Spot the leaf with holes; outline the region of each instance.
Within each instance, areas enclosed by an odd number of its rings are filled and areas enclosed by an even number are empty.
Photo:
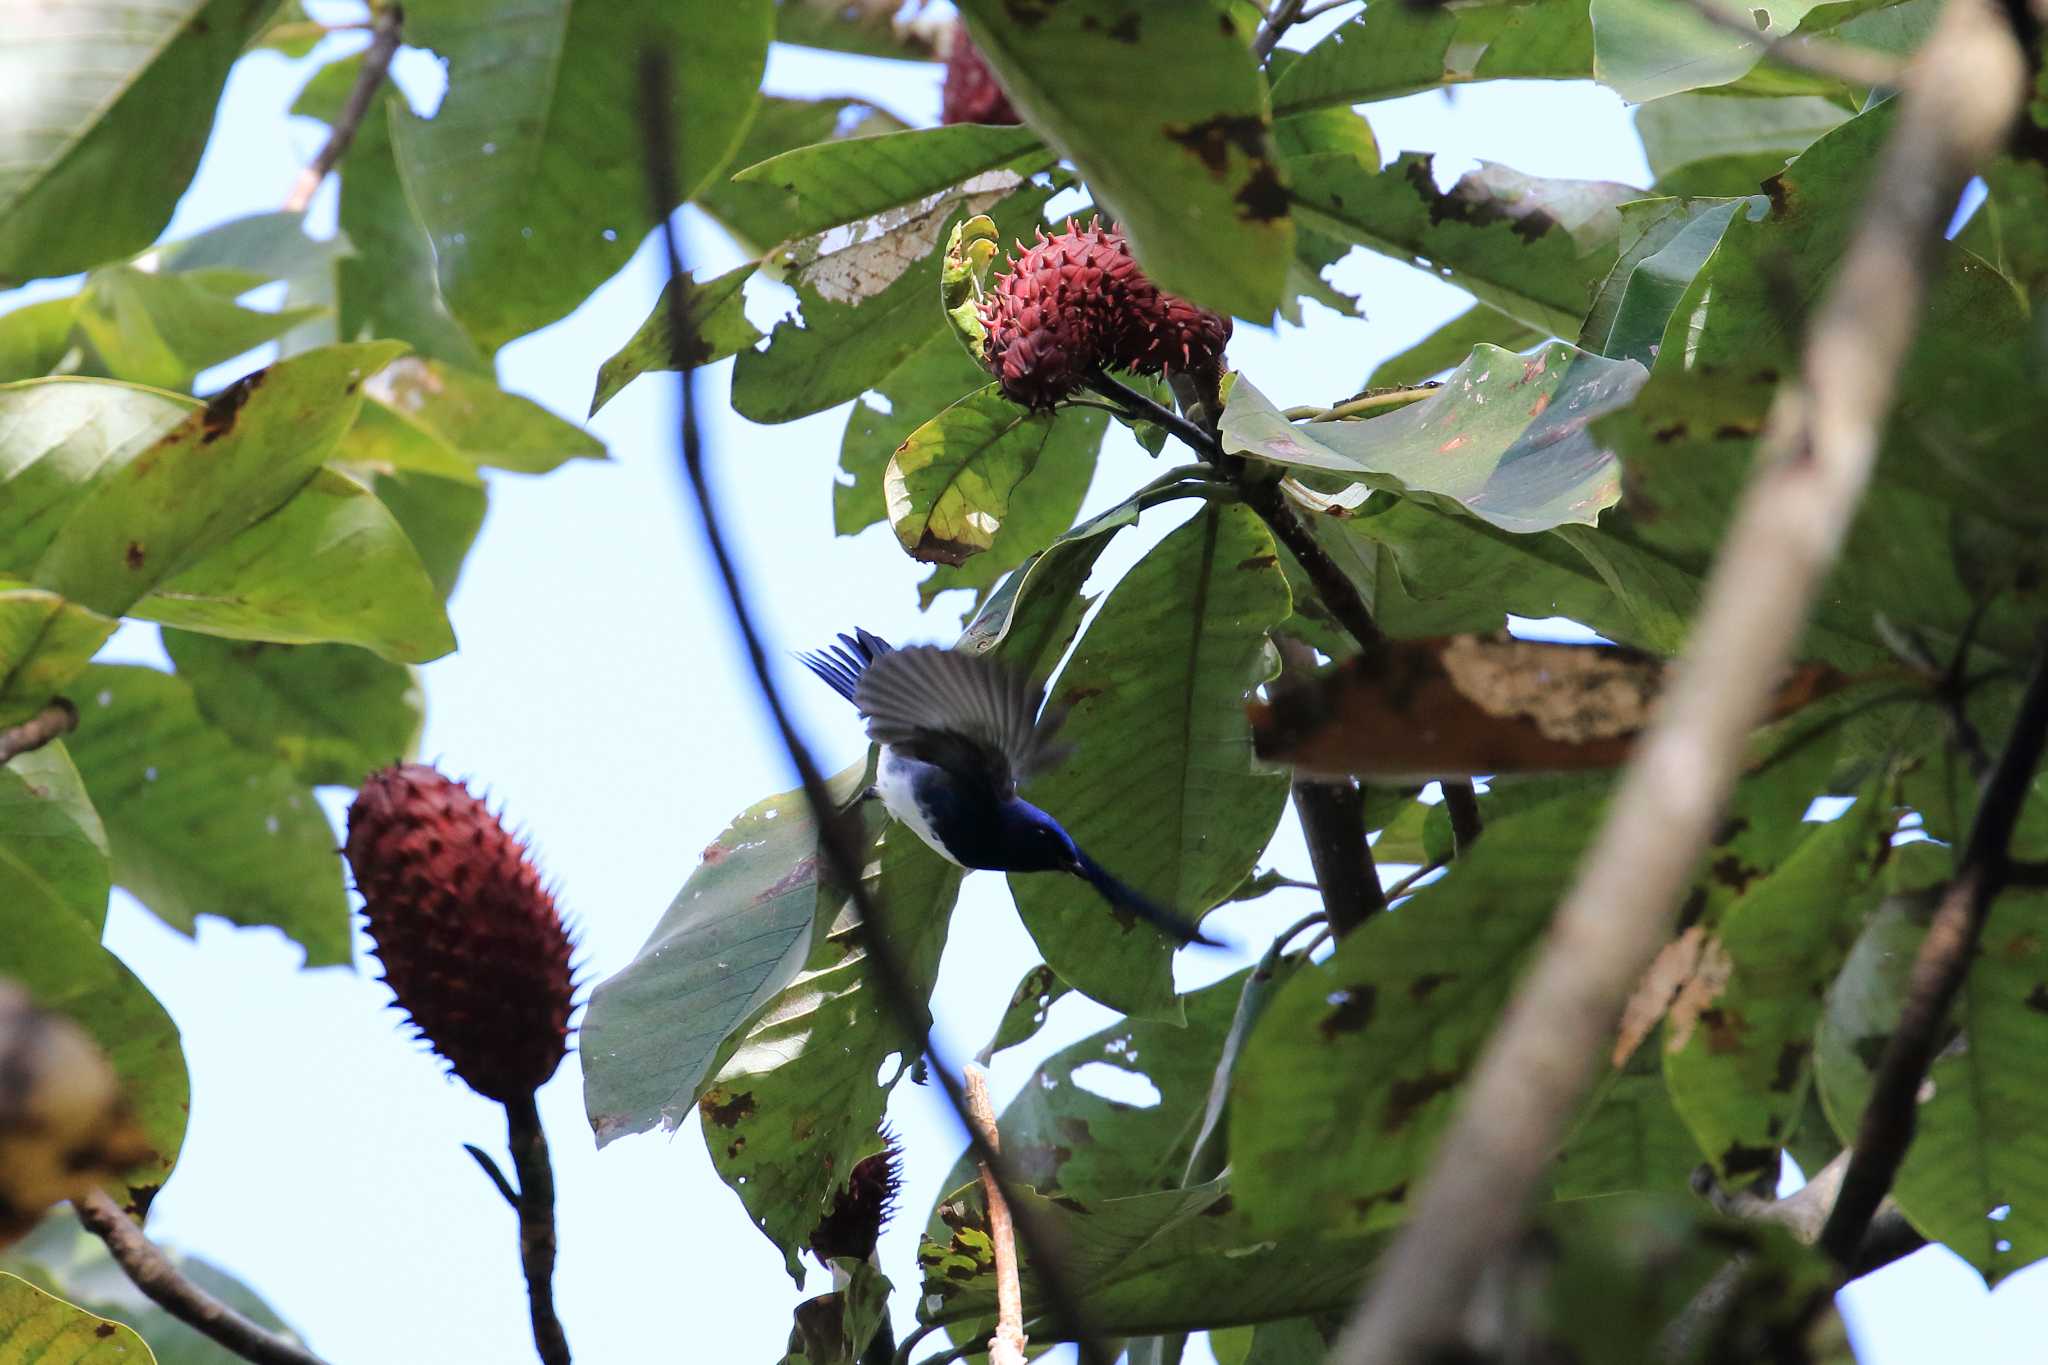
[[[801,236],[873,216],[955,186],[981,173],[1001,168],[1027,174],[1042,168],[1054,158],[1030,128],[965,124],[824,141],[792,149],[736,172],[731,178],[740,185],[776,185],[794,199],[794,217],[782,226],[786,237]]]
[[[703,283],[688,277],[683,280],[681,312],[686,334],[679,344],[674,334],[676,280],[667,281],[652,312],[626,344],[600,366],[589,413],[593,416],[631,381],[643,374],[709,365],[753,346],[763,335],[746,319],[742,286],[755,274],[756,266],[749,262]]]

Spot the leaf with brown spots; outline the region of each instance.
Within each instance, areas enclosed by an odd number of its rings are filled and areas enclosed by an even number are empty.
[[[40,1289],[19,1276],[0,1271],[0,1359],[45,1362],[49,1365],[152,1365],[154,1358],[144,1340],[130,1327],[98,1317]]]

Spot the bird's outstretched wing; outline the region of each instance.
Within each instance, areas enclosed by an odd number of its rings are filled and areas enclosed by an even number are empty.
[[[1042,724],[1039,717],[1043,693],[1021,674],[992,659],[931,646],[911,646],[875,657],[859,674],[852,699],[868,720],[869,737],[913,758],[982,775],[1001,798],[1013,795],[1019,781],[1054,767],[1066,754],[1055,738],[1060,716],[1051,713]]]

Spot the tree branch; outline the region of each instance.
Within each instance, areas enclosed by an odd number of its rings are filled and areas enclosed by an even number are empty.
[[[1889,1191],[1914,1134],[1919,1090],[1944,1041],[1945,1024],[1972,963],[1992,902],[2007,883],[2009,843],[2048,739],[2048,648],[2036,660],[2011,731],[1987,781],[1957,875],[1944,894],[1913,962],[1902,1015],[1886,1046],[1873,1089],[1860,1120],[1851,1160],[1819,1244],[1842,1265],[1853,1264],[1881,1201]]]
[[[1386,908],[1386,901],[1367,836],[1364,792],[1355,780],[1327,781],[1296,775],[1290,788],[1330,927],[1340,937]],[[1309,645],[1285,635],[1276,635],[1283,669],[1270,688],[1280,695],[1312,687],[1315,653]]]
[[[988,1343],[989,1365],[1025,1365],[1027,1340],[1022,1325],[1022,1297],[1011,1212],[1001,1186],[987,1163],[977,1163],[987,1205],[996,1279],[997,1325]],[[1000,1150],[999,1128],[988,1091],[985,1071],[970,1063],[964,1069],[967,1099],[975,1127],[991,1150]]]
[[[1440,781],[1445,807],[1452,826],[1454,853],[1461,857],[1467,854],[1483,828],[1483,820],[1477,804],[1476,791],[1471,781],[1445,779]]]
[[[186,1278],[105,1192],[96,1189],[73,1202],[78,1221],[105,1244],[110,1255],[140,1291],[174,1317],[242,1358],[263,1365],[326,1365],[318,1356],[254,1323]]]
[[[394,0],[375,7],[371,41],[364,54],[364,64],[321,150],[300,174],[283,205],[286,212],[303,212],[325,178],[347,152],[385,78],[401,41],[403,17],[401,5]]]
[[[1300,17],[1306,0],[1274,0],[1254,40],[1252,50],[1256,59],[1262,63],[1268,59],[1283,35]]]
[[[76,729],[79,721],[78,709],[68,699],[56,698],[45,705],[31,719],[0,731],[0,767],[20,754],[35,750]]]
[[[990,1147],[974,1123],[962,1084],[933,1044],[922,1003],[890,935],[886,915],[864,881],[865,852],[782,701],[734,559],[727,545],[705,469],[705,458],[695,410],[693,372],[675,356],[680,394],[680,464],[700,518],[706,546],[714,563],[761,698],[798,775],[819,831],[819,855],[823,870],[846,895],[855,913],[853,926],[867,978],[899,1031],[924,1058],[966,1135],[976,1159],[986,1164],[1003,1190],[1015,1185],[1015,1176],[1001,1153]],[[687,278],[674,212],[679,199],[674,180],[675,153],[668,110],[674,108],[669,60],[664,52],[651,48],[642,51],[639,76],[642,127],[651,208],[661,224],[665,268],[671,281]],[[1052,1322],[1063,1339],[1074,1340],[1086,1365],[1110,1365],[1110,1360],[1090,1326],[1048,1231],[1021,1209],[1012,1209],[1017,1235],[1031,1261]],[[679,345],[690,333],[682,288],[669,290],[671,332]]]
[[[1858,228],[1807,334],[1800,379],[1782,390],[1767,422],[1752,476],[1716,561],[1688,649],[1537,956],[1499,1021],[1406,1222],[1332,1358],[1344,1365],[1407,1365],[1455,1342],[1474,1280],[1519,1217],[1591,1081],[1624,1000],[1670,935],[1679,898],[1732,790],[1748,734],[1762,718],[1867,485],[1898,375],[1925,297],[1930,260],[1967,177],[1999,148],[2028,88],[2024,58],[2005,20],[1984,0],[1949,0],[1911,75]]]
[[[568,1365],[571,1359],[566,1337],[553,1305],[552,1280],[557,1248],[554,1209],[554,1183],[546,1139],[533,1096],[505,1103],[509,1145],[518,1182],[517,1203],[521,1260],[527,1286],[532,1330],[538,1355],[545,1365]]]

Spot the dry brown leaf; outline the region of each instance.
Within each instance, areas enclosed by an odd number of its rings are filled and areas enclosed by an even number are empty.
[[[957,185],[858,222],[841,226],[783,246],[775,257],[792,284],[807,286],[832,303],[856,303],[880,293],[936,248],[941,231],[957,206],[970,216],[985,213],[1025,182],[1017,173],[1001,169],[984,172]]]
[[[1624,1008],[1618,1037],[1610,1058],[1613,1069],[1620,1070],[1669,1011],[1675,998],[1697,968],[1706,933],[1700,925],[1692,925],[1658,953]]]

